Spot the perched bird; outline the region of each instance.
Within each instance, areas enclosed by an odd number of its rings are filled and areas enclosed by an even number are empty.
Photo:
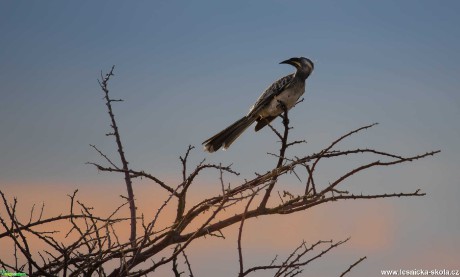
[[[249,113],[225,129],[203,142],[205,151],[214,152],[221,148],[226,149],[252,124],[256,121],[255,131],[259,131],[278,116],[283,113],[284,109],[288,110],[292,108],[303,94],[305,90],[305,81],[312,72],[314,68],[313,62],[309,59],[304,57],[292,58],[281,62],[280,64],[288,64],[293,66],[297,69],[295,73],[285,76],[275,82],[265,90],[250,109]]]

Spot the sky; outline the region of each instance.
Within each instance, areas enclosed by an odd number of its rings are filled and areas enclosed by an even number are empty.
[[[201,142],[243,116],[262,91],[278,78],[293,72],[293,67],[278,64],[289,57],[306,56],[315,62],[315,70],[307,81],[305,100],[290,113],[294,137],[308,140],[308,144],[299,148],[299,154],[316,152],[345,132],[375,122],[379,125],[347,141],[341,147],[372,147],[391,152],[409,155],[440,149],[441,153],[434,157],[399,167],[374,170],[352,179],[347,185],[356,192],[397,192],[421,189],[428,194],[424,198],[338,203],[286,219],[258,219],[250,223],[248,255],[269,262],[276,253],[286,253],[304,239],[313,243],[319,234],[336,240],[352,236],[351,240],[327,260],[306,269],[313,276],[332,276],[365,254],[369,258],[353,271],[356,276],[379,276],[380,270],[385,268],[460,269],[460,220],[458,216],[460,209],[460,148],[458,144],[460,137],[460,53],[460,3],[456,1],[226,1],[45,1],[1,1],[0,9],[0,189],[10,196],[23,197],[24,207],[30,207],[33,201],[65,201],[65,195],[79,187],[94,204],[102,207],[114,185],[123,191],[123,180],[117,176],[100,173],[85,163],[89,161],[103,162],[89,145],[94,144],[111,156],[116,155],[114,142],[104,134],[111,128],[96,78],[115,64],[115,75],[110,83],[112,97],[125,100],[114,107],[128,159],[134,168],[146,170],[163,179],[178,182],[180,175],[179,158],[189,144],[196,146],[190,161],[196,163],[205,158],[210,162],[232,164],[241,175],[237,182],[269,169],[276,162],[265,153],[276,151],[276,140],[269,130],[246,131],[229,150],[210,154],[201,151]],[[223,242],[206,241],[196,245],[194,258],[199,276],[214,276],[218,271],[234,276],[237,262],[236,241]],[[326,182],[359,161],[351,160],[325,167],[320,176]],[[210,174],[201,178],[197,192],[215,189],[217,175]],[[145,184],[139,184],[135,191],[147,203],[158,204],[162,199],[145,198]],[[217,253],[235,263],[228,263],[215,259]],[[282,235],[287,229],[294,233],[286,240]]]

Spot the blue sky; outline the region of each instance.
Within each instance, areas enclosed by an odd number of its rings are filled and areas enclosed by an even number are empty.
[[[292,72],[292,68],[277,63],[293,56],[307,56],[315,62],[315,71],[308,80],[306,100],[291,113],[295,136],[308,139],[307,152],[318,150],[342,133],[369,123],[380,122],[379,127],[343,146],[369,146],[410,155],[440,148],[442,153],[437,157],[393,171],[376,171],[360,181],[372,183],[359,189],[375,188],[389,191],[421,187],[430,194],[423,200],[403,200],[393,202],[399,215],[414,218],[424,227],[405,226],[406,233],[420,232],[421,241],[440,236],[447,239],[458,238],[454,242],[458,250],[460,222],[456,215],[459,209],[460,121],[460,56],[459,1],[316,1],[96,1],[65,2],[61,1],[1,1],[0,6],[0,129],[0,186],[7,191],[9,187],[18,184],[59,183],[71,189],[91,182],[109,182],[115,178],[98,173],[83,163],[100,159],[88,146],[94,143],[108,153],[114,153],[113,142],[104,136],[108,129],[108,119],[96,80],[101,72],[116,64],[115,77],[110,84],[112,95],[126,100],[115,108],[130,164],[166,178],[174,178],[179,171],[178,158],[190,143],[198,147],[193,160],[198,161],[205,157],[214,162],[232,163],[246,176],[267,170],[273,163],[264,153],[274,151],[275,139],[267,130],[256,133],[249,129],[228,151],[209,155],[201,151],[201,142],[245,114],[261,92],[276,79]],[[413,240],[399,238],[413,246]]]

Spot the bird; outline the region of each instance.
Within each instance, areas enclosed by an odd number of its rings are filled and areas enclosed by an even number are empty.
[[[283,77],[271,84],[259,97],[246,115],[215,135],[211,137],[203,142],[204,150],[211,153],[223,148],[224,150],[228,149],[237,138],[251,125],[256,122],[255,130],[256,132],[263,128],[286,110],[288,110],[295,106],[298,100],[305,93],[305,82],[312,72],[314,68],[314,64],[310,59],[303,57],[294,57],[279,63],[295,66],[296,72]]]

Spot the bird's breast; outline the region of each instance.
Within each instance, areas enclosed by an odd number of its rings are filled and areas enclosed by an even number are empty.
[[[288,110],[292,108],[303,94],[305,90],[304,86],[300,87],[296,87],[288,88],[278,95],[274,97],[266,107],[260,111],[259,115],[262,117],[272,116],[276,116],[282,113],[283,109],[279,102],[281,102],[285,104]]]

